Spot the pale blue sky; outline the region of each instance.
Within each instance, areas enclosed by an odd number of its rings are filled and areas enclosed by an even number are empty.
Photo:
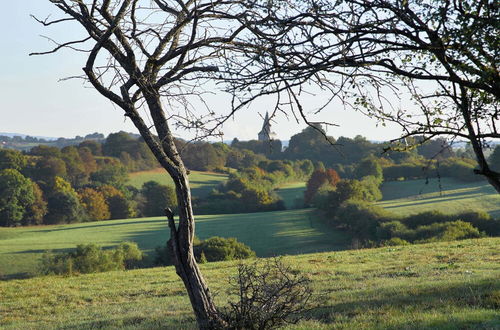
[[[58,40],[63,41],[82,36],[75,25],[69,24],[49,28],[45,28],[29,17],[30,13],[42,18],[50,15],[54,18],[61,16],[48,0],[26,0],[22,1],[6,1],[3,5],[0,14],[1,47],[0,62],[0,132],[14,132],[32,135],[73,137],[77,135],[83,135],[97,131],[106,134],[121,130],[136,131],[132,124],[124,118],[120,109],[114,108],[112,104],[90,88],[83,86],[82,82],[74,80],[58,82],[60,78],[80,74],[85,59],[81,54],[67,51],[45,56],[27,56],[30,52],[50,49],[51,44],[39,35],[46,35]],[[359,114],[348,111],[339,110],[340,106],[332,104],[323,113],[321,120],[338,123],[342,127],[329,129],[328,133],[336,137],[341,135],[351,137],[360,134],[376,140],[394,138],[397,134],[397,129],[375,128],[375,122]],[[224,139],[229,140],[237,136],[240,140],[255,139],[263,121],[256,113],[264,114],[269,106],[264,99],[238,114],[224,126]],[[273,127],[279,138],[285,140],[302,129],[304,124],[278,116]],[[215,97],[212,105],[218,109],[227,109],[227,98]],[[304,102],[306,106],[312,107],[319,97],[315,96]]]

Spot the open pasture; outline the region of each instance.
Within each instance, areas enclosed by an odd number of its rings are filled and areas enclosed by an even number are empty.
[[[383,200],[377,203],[379,205],[397,214],[402,215],[412,214],[432,210],[437,210],[446,213],[456,213],[469,210],[474,210],[485,211],[489,213],[494,217],[500,217],[500,196],[490,185],[485,182],[466,183],[448,178],[443,178],[440,180],[434,179],[387,182],[382,185]]]
[[[306,188],[306,182],[294,182],[288,183],[282,185],[282,186],[275,190],[276,192],[284,202],[287,209],[302,208],[303,206],[303,202],[304,192]]]
[[[200,197],[208,195],[212,189],[216,188],[221,183],[227,181],[227,175],[225,174],[208,172],[191,171],[189,177],[192,194],[196,197]],[[161,184],[173,186],[173,182],[167,172],[161,168],[151,170],[131,173],[129,176],[129,184],[137,188],[141,188],[144,183],[148,181],[155,181]]]
[[[290,264],[311,279],[314,292],[305,320],[286,329],[498,329],[500,325],[500,281],[500,258],[498,254],[499,238],[482,239],[363,250],[353,250],[284,257],[284,262]],[[70,277],[52,276],[0,282],[0,329],[93,329],[97,328],[144,329],[197,329],[185,289],[172,267],[126,271],[119,271]],[[235,274],[237,262],[220,262],[200,265],[219,306],[225,306],[229,298],[227,290],[229,276]]]
[[[0,228],[0,275],[7,277],[25,276],[34,272],[41,256],[47,249],[56,252],[66,251],[84,243],[96,243],[105,247],[115,246],[124,241],[136,241],[140,248],[147,253],[152,254],[155,247],[165,244],[169,236],[166,219],[162,217],[149,218],[118,220],[37,227]],[[213,236],[234,237],[251,247],[260,256],[264,257],[276,255],[293,254],[338,250],[346,247],[350,240],[346,235],[333,229],[317,217],[312,209],[287,211],[220,215],[197,215],[196,234],[202,240]]]

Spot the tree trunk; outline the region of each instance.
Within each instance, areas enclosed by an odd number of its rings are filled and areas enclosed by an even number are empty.
[[[476,174],[485,176],[490,185],[494,187],[494,189],[500,194],[500,173],[491,170],[484,154],[482,146],[474,128],[472,124],[471,112],[470,107],[470,103],[468,99],[467,91],[465,87],[461,86],[461,95],[460,102],[459,106],[466,126],[472,147],[476,157],[477,162],[479,166],[479,170],[474,170],[475,175]]]
[[[173,255],[173,261],[177,273],[183,281],[186,288],[200,329],[208,329],[221,328],[222,322],[219,316],[208,287],[200,271],[195,259],[193,249],[194,229],[195,225],[192,211],[190,191],[187,179],[187,175],[183,175],[175,179],[179,211],[179,223],[177,228],[176,226],[173,214],[168,208],[166,212],[171,233],[171,237],[168,243]]]
[[[194,256],[193,245],[195,226],[189,182],[187,172],[175,145],[173,136],[169,128],[161,103],[159,95],[155,93],[144,93],[145,98],[158,135],[159,140],[153,136],[147,127],[138,117],[131,118],[155,156],[165,170],[169,173],[175,184],[178,202],[179,220],[176,226],[173,214],[170,210],[166,210],[171,237],[168,243],[173,255],[173,262],[177,273],[181,278],[185,286],[200,329],[207,329],[222,328],[223,322],[219,315],[208,287],[199,269]]]

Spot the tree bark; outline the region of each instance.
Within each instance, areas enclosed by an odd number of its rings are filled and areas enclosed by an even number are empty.
[[[469,135],[471,144],[476,157],[477,162],[479,166],[479,170],[475,170],[474,173],[485,176],[490,185],[494,187],[494,188],[500,194],[500,174],[496,172],[491,170],[484,154],[482,146],[478,138],[475,130],[472,124],[472,120],[471,116],[470,105],[467,94],[467,91],[465,87],[461,86],[461,93],[459,106]]]
[[[213,300],[209,289],[202,275],[194,257],[193,244],[195,229],[195,222],[192,207],[192,202],[187,171],[175,145],[173,136],[169,128],[168,123],[165,117],[160,98],[157,93],[144,93],[146,101],[157,131],[159,140],[156,144],[156,148],[160,147],[164,153],[155,155],[159,161],[172,178],[175,184],[178,203],[179,220],[177,226],[172,211],[166,210],[171,237],[168,243],[173,255],[173,262],[177,273],[181,278],[185,286],[200,329],[208,329],[221,328],[223,324]],[[143,133],[143,129],[138,127],[141,134],[149,145],[148,141],[154,142],[149,131]],[[150,135],[148,139],[143,135]]]

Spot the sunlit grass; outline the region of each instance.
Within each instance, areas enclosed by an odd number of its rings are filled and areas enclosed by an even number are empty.
[[[284,257],[285,262],[291,264],[312,280],[314,295],[305,320],[288,328],[295,329],[496,329],[500,327],[499,305],[500,293],[500,257],[498,250],[500,238],[483,239],[364,250],[353,250]],[[171,267],[123,271],[67,277],[52,276],[0,282],[0,327],[7,329],[24,329],[69,328],[80,329],[103,328],[148,329],[195,329],[195,323],[183,285]],[[219,306],[225,305],[228,299],[227,284],[229,276],[235,274],[236,262],[207,263],[201,267]]]
[[[448,213],[457,213],[470,210],[476,210],[489,212],[493,217],[500,217],[500,196],[487,182],[465,183],[448,178],[444,178],[440,180],[435,179],[389,182],[382,184],[382,190],[384,199],[377,204],[397,214],[404,215],[432,210],[436,210]]]
[[[212,189],[221,183],[227,181],[227,175],[218,173],[194,171],[191,171],[189,175],[190,184],[193,196],[199,197],[208,195]],[[164,169],[160,168],[147,171],[136,172],[129,174],[129,184],[137,188],[141,188],[143,184],[148,181],[155,181],[162,184],[173,186],[173,181]]]

